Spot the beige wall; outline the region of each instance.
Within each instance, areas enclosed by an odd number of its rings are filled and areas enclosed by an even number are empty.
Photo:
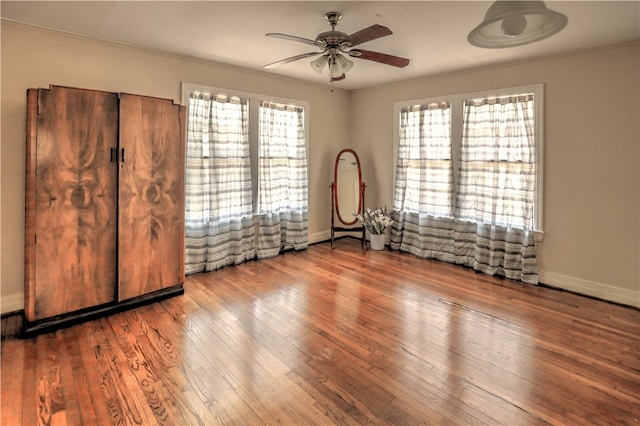
[[[351,92],[351,134],[353,147],[362,158],[364,178],[368,186],[368,205],[392,205],[393,173],[389,159],[393,157],[393,103],[398,101],[538,83],[544,83],[545,110],[544,155],[544,240],[538,246],[540,281],[546,284],[640,307],[640,108],[640,44],[634,43],[521,63],[428,78],[371,89]]]
[[[182,81],[300,100],[309,102],[311,116],[309,150],[310,165],[309,214],[310,242],[328,238],[330,191],[335,155],[348,144],[348,92],[336,89],[331,93],[329,85],[318,85],[239,69],[228,66],[175,57],[138,49],[86,39],[9,22],[2,20],[1,33],[1,150],[1,285],[1,312],[5,313],[23,308],[25,128],[26,88],[47,87],[51,84],[169,98],[180,103]]]
[[[640,175],[640,131],[639,44],[634,44],[506,66],[460,73],[352,92],[330,91],[328,86],[312,84],[245,70],[95,41],[3,21],[1,31],[1,90],[1,245],[1,313],[22,309],[23,278],[25,101],[26,89],[54,84],[171,98],[179,102],[182,81],[308,101],[310,105],[310,241],[317,241],[328,237],[329,189],[335,156],[340,149],[351,146],[358,152],[367,186],[367,205],[392,205],[393,105],[396,101],[536,83],[545,83],[545,237],[539,248],[541,282],[640,307]]]

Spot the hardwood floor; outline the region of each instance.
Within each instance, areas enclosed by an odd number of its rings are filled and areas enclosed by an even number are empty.
[[[61,424],[168,424],[172,425],[257,424],[308,425],[315,424],[495,424],[518,425],[557,424],[577,425],[592,424],[640,425],[640,311],[559,291],[489,277],[464,268],[394,252],[362,251],[358,239],[338,239],[333,250],[325,243],[312,246],[307,250],[187,277],[185,295],[26,340],[6,336],[2,342],[2,425]]]

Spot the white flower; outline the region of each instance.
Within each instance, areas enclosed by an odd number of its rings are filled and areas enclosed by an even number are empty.
[[[368,230],[370,234],[384,234],[387,227],[391,226],[393,220],[387,212],[385,207],[383,208],[379,208],[373,209],[367,208],[363,214],[356,215],[356,217],[361,224]]]

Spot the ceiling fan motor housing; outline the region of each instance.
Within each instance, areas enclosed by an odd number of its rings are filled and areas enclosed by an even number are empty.
[[[339,12],[333,11],[325,13],[325,18],[333,28],[337,25],[337,23],[341,21],[343,14]]]
[[[331,26],[331,31],[322,32],[316,36],[316,41],[322,42],[326,44],[326,48],[336,48],[340,47],[341,41],[349,35],[345,33],[340,31],[335,30],[336,25],[342,20],[343,15],[339,12],[332,11],[325,14],[325,18]]]
[[[339,47],[342,41],[348,34],[338,31],[328,31],[318,34],[316,39],[317,41],[326,43],[327,47]]]

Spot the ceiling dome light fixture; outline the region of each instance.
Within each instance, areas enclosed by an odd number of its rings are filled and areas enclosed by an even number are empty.
[[[563,14],[554,11],[547,8],[543,1],[496,1],[487,11],[483,21],[469,33],[467,40],[472,45],[485,48],[503,48],[523,45],[544,39],[561,31],[568,24],[568,18]]]

